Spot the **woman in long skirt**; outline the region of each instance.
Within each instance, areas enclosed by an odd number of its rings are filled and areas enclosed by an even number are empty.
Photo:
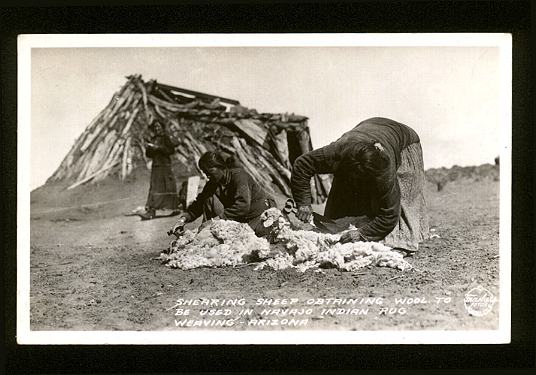
[[[155,135],[146,147],[146,156],[152,159],[152,163],[149,192],[146,204],[146,212],[140,215],[143,220],[148,220],[154,217],[157,209],[163,209],[178,210],[179,198],[177,192],[175,179],[172,170],[170,157],[174,152],[174,146],[160,123],[156,122],[151,125]]]
[[[429,229],[424,194],[425,179],[422,152],[419,138],[416,132],[408,126],[386,118],[376,117],[363,121],[336,141],[326,146],[302,155],[295,161],[291,184],[293,196],[298,208],[297,216],[300,220],[308,221],[312,212],[311,203],[310,178],[315,174],[334,173],[334,178],[326,204],[324,215],[342,224],[353,224],[357,229],[346,233],[341,237],[341,242],[368,241],[382,241],[387,245],[410,253],[418,250],[418,243],[427,238]]]

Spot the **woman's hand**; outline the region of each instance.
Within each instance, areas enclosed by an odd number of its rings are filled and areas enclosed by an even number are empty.
[[[301,206],[297,208],[296,217],[303,222],[309,222],[313,211],[313,210],[311,205]]]
[[[187,212],[186,211],[179,214],[178,221],[182,221],[186,223],[188,223],[193,220],[192,219],[191,215]]]
[[[179,230],[183,230],[184,228],[184,224],[190,221],[190,215],[187,213],[185,212],[180,214],[175,225],[171,228],[169,232],[173,233],[177,233]]]
[[[345,233],[341,236],[340,241],[341,243],[356,242],[363,241],[363,239],[359,231],[357,230],[352,230]]]

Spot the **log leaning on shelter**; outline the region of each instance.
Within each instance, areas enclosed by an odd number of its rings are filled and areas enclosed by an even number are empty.
[[[119,163],[117,162],[113,164],[105,167],[87,177],[69,186],[67,189],[68,190],[72,189],[90,180],[99,174],[100,174],[114,167],[114,166]]]
[[[68,181],[70,190],[85,183],[94,182],[112,176],[125,180],[137,168],[149,168],[150,161],[145,154],[145,144],[151,133],[149,127],[155,120],[163,124],[175,146],[175,152],[172,156],[173,165],[180,165],[191,175],[201,175],[197,165],[198,158],[207,151],[220,150],[234,155],[253,178],[270,192],[280,191],[284,195],[290,196],[290,179],[292,165],[296,157],[312,149],[306,116],[285,113],[281,114],[261,113],[243,106],[236,100],[198,92],[159,83],[154,80],[144,82],[140,75],[127,76],[127,82],[114,94],[106,107],[100,111],[78,138],[49,181]],[[331,178],[317,176],[311,181],[316,204],[323,202],[328,195]]]

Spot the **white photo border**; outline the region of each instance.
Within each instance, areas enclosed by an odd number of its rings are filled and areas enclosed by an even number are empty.
[[[510,343],[511,335],[511,248],[512,116],[512,34],[496,33],[467,33],[437,34],[433,33],[337,34],[307,34],[58,34],[18,35],[18,129],[17,224],[17,344],[52,344],[231,344],[501,344]],[[500,248],[499,252],[500,282],[499,326],[498,330],[458,331],[318,331],[182,331],[178,334],[173,331],[31,331],[30,326],[30,206],[31,68],[31,48],[157,47],[244,47],[320,47],[337,46],[346,47],[359,46],[390,47],[433,46],[496,47],[500,48],[501,118],[500,182]]]

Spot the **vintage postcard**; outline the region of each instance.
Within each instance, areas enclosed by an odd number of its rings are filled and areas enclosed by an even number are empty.
[[[18,42],[18,194],[17,340],[19,344],[484,344],[510,343],[511,88],[512,46],[510,34],[194,34],[20,35]]]

